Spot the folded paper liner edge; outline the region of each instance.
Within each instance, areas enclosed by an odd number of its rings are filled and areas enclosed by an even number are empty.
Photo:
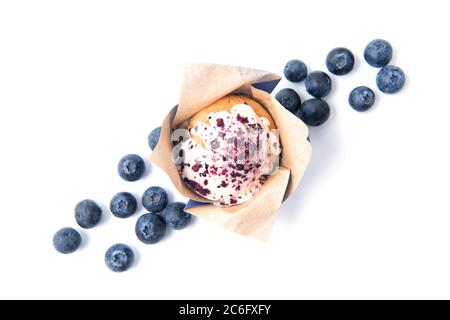
[[[211,204],[195,206],[185,210],[192,214],[219,225],[234,232],[263,241],[267,240],[281,204],[294,192],[298,185],[310,160],[312,151],[311,144],[307,141],[308,129],[305,124],[283,107],[267,92],[254,88],[250,84],[280,79],[279,76],[268,72],[240,67],[211,64],[191,64],[186,66],[183,79],[179,104],[171,110],[163,121],[160,138],[150,157],[151,161],[165,171],[178,191],[185,197],[201,202],[211,202],[197,194],[185,185],[178,173],[175,163],[172,159],[172,143],[170,139],[172,130],[196,113],[213,102],[230,93],[240,93],[248,95],[262,104],[271,114],[278,128],[282,147],[282,154],[279,169],[268,178],[266,182],[252,199],[242,204],[230,207],[219,207]]]

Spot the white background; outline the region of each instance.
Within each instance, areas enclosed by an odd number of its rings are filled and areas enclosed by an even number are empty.
[[[55,1],[0,1],[0,201],[0,298],[312,298],[450,298],[450,283],[449,128],[448,39],[443,30],[450,30],[446,1],[411,2],[397,1],[221,1]],[[112,217],[107,208],[110,198],[118,191],[130,191],[139,196],[148,186],[159,185],[169,189],[172,199],[183,200],[160,170],[152,165],[144,180],[129,184],[118,177],[115,166],[122,155],[136,152],[148,158],[147,135],[177,101],[183,65],[187,62],[211,62],[246,66],[281,73],[287,59],[302,58],[311,69],[325,69],[325,55],[337,45],[352,49],[357,59],[355,70],[349,76],[333,77],[334,90],[327,99],[333,109],[328,123],[310,131],[314,156],[298,190],[281,208],[269,242],[264,244],[228,232],[198,219],[188,229],[171,233],[160,243],[149,247],[139,242],[133,232],[138,214],[125,221]],[[357,85],[375,86],[376,69],[369,67],[362,58],[363,47],[375,37],[389,40],[395,49],[393,63],[404,68],[408,80],[403,92],[388,97],[377,91],[377,104],[365,114],[354,112],[347,104],[348,92]],[[68,256],[60,255],[52,248],[52,234],[61,227],[74,226],[73,209],[79,199],[92,198],[105,206],[104,220],[97,228],[82,232],[85,243],[80,251]],[[138,255],[136,266],[124,274],[111,273],[104,265],[103,256],[107,248],[118,241],[130,244]],[[301,83],[298,87],[303,99],[307,98]],[[293,86],[284,81],[279,86]]]

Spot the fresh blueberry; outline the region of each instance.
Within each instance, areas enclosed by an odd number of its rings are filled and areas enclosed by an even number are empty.
[[[105,263],[107,267],[111,270],[115,272],[124,272],[130,268],[134,261],[134,254],[131,248],[124,244],[115,244],[108,249],[105,254]]]
[[[327,121],[330,115],[330,109],[328,104],[323,100],[315,98],[311,98],[313,99],[306,100],[301,106],[297,114],[298,117],[309,126],[319,126]]]
[[[376,82],[379,89],[383,92],[389,94],[395,93],[399,91],[403,88],[405,81],[405,75],[403,71],[398,67],[389,65],[382,68],[378,73],[376,78]]]
[[[392,57],[393,52],[392,47],[389,42],[381,39],[377,39],[370,42],[366,47],[364,51],[364,57],[368,64],[374,67],[383,67],[387,65],[390,61]]]
[[[137,209],[137,201],[135,197],[131,193],[125,192],[120,192],[113,197],[110,203],[110,209],[113,215],[120,218],[125,218],[129,217],[135,213]]]
[[[147,244],[154,244],[160,241],[164,237],[166,229],[166,223],[158,214],[154,213],[148,213],[141,216],[137,221],[135,229],[136,234],[139,240]]]
[[[346,48],[336,48],[331,50],[329,54],[327,55],[326,60],[326,65],[328,70],[332,73],[336,75],[344,75],[348,73],[353,69],[355,60],[354,56],[350,50]]]
[[[139,179],[143,176],[145,169],[145,163],[143,159],[138,155],[134,154],[130,154],[123,157],[120,161],[118,165],[118,170],[120,177],[127,181],[135,181]]]
[[[307,74],[307,67],[302,61],[297,59],[292,59],[294,60],[287,61],[289,62],[285,65],[284,72],[286,79],[292,82],[300,82],[302,81],[306,78]]]
[[[349,103],[352,108],[357,111],[366,111],[372,107],[375,101],[375,95],[373,91],[369,88],[365,86],[360,86],[355,88],[350,92],[348,100]]]
[[[75,229],[71,228],[63,228],[56,232],[53,238],[53,245],[56,250],[61,253],[66,254],[72,253],[78,249],[81,243],[81,237],[79,233]]]
[[[161,131],[161,127],[157,127],[151,131],[148,137],[148,144],[152,151],[153,150],[154,150],[159,140],[160,135]]]
[[[172,227],[173,229],[178,230],[185,228],[190,222],[192,217],[190,213],[184,211],[185,204],[180,202],[173,202],[166,207],[162,214],[163,217],[168,225]]]
[[[284,88],[277,93],[275,97],[277,101],[292,113],[295,113],[299,108],[301,104],[301,100],[298,94],[292,89],[288,88]]]
[[[305,84],[307,92],[314,97],[318,98],[322,98],[328,95],[331,90],[332,85],[331,78],[325,73],[321,71],[315,71],[308,74],[306,79]]]
[[[102,216],[102,209],[97,203],[92,200],[87,199],[78,203],[75,208],[75,215],[76,221],[81,227],[86,229],[95,227],[100,221]]]
[[[162,211],[166,206],[168,202],[168,196],[166,192],[163,188],[157,186],[153,186],[153,187],[148,188],[144,193],[142,197],[142,203],[144,207],[145,208],[150,212],[155,212]]]

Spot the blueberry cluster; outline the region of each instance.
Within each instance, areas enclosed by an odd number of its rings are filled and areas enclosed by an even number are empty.
[[[184,210],[185,204],[181,202],[169,203],[167,192],[162,187],[154,186],[145,190],[141,199],[142,205],[148,212],[139,217],[136,222],[135,231],[137,238],[145,244],[154,244],[160,241],[165,235],[167,225],[176,230],[184,229],[191,221],[191,215]],[[114,272],[122,272],[128,270],[134,262],[134,252],[128,245],[119,243],[110,247],[106,252],[104,257],[106,266]],[[103,210],[99,204],[92,200],[86,199],[78,203],[75,208],[75,221],[81,228],[88,229],[93,228],[99,224],[103,214]],[[138,211],[138,200],[134,195],[128,192],[120,192],[113,196],[110,202],[109,209],[115,217],[123,219],[130,217]],[[126,181],[137,181],[143,177],[145,170],[145,162],[139,155],[129,154],[120,159],[118,166],[118,175]],[[79,232],[72,228],[63,228],[55,233],[53,240],[53,246],[59,253],[68,254],[74,252],[79,248],[82,242],[82,238]],[[151,132],[148,138],[149,147],[153,150],[158,142],[161,128],[159,127]]]
[[[326,101],[322,99],[328,95],[332,88],[332,81],[327,73],[320,71],[314,71],[309,73],[306,64],[300,60],[295,59],[289,61],[284,68],[284,74],[287,80],[294,82],[299,82],[304,81],[307,92],[314,97],[303,102],[298,94],[295,90],[289,88],[285,88],[281,90],[276,94],[275,98],[288,110],[304,121],[308,126],[319,126],[328,120],[330,113],[330,109]]]
[[[295,59],[289,61],[285,66],[284,71],[284,75],[287,80],[296,83],[304,81],[306,92],[313,97],[303,102],[296,91],[290,88],[285,88],[280,90],[275,97],[286,109],[298,117],[309,126],[319,126],[326,122],[330,115],[330,108],[328,104],[324,99],[330,92],[332,88],[332,81],[330,77],[327,73],[320,71],[315,71],[308,73],[308,69],[305,63],[300,60]],[[381,92],[390,94],[398,92],[404,86],[405,80],[405,76],[402,70],[396,66],[388,65],[392,57],[393,50],[391,45],[385,40],[377,39],[370,42],[366,47],[364,51],[364,58],[368,64],[374,67],[382,67],[377,75],[376,80],[377,87]],[[355,63],[355,56],[348,48],[339,47],[330,51],[325,60],[328,71],[334,75],[339,76],[345,75],[353,70]],[[351,91],[348,98],[349,105],[357,111],[365,111],[371,108],[375,101],[375,94],[373,90],[365,86],[358,86]]]
[[[388,65],[392,58],[393,52],[392,46],[388,41],[380,39],[375,39],[367,45],[364,51],[364,58],[369,65],[376,68],[381,68],[376,77],[376,85],[381,92],[388,94],[396,93],[402,89],[405,83],[405,74],[398,66]],[[367,90],[362,90],[359,94],[356,93],[358,88],[355,88],[349,96],[349,103],[356,111],[364,111],[369,109],[365,107],[370,101],[374,100],[373,91],[365,87]]]

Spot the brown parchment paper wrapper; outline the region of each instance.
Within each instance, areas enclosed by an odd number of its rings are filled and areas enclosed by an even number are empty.
[[[184,196],[191,199],[210,204],[191,207],[185,210],[192,214],[222,226],[232,231],[263,241],[267,240],[281,203],[289,197],[296,189],[310,160],[312,150],[310,144],[307,140],[308,130],[304,123],[278,103],[270,94],[250,86],[255,83],[281,79],[278,75],[264,71],[232,66],[209,64],[190,64],[185,67],[184,76],[182,84],[179,105],[171,110],[163,122],[159,142],[150,156],[151,161],[167,173],[177,190]],[[219,207],[211,204],[209,200],[197,194],[184,184],[178,173],[175,163],[172,159],[172,149],[173,145],[170,139],[172,131],[196,113],[213,102],[230,93],[243,93],[262,104],[271,114],[279,131],[280,140],[282,151],[279,169],[268,178],[266,182],[252,199],[242,204],[230,207]]]

